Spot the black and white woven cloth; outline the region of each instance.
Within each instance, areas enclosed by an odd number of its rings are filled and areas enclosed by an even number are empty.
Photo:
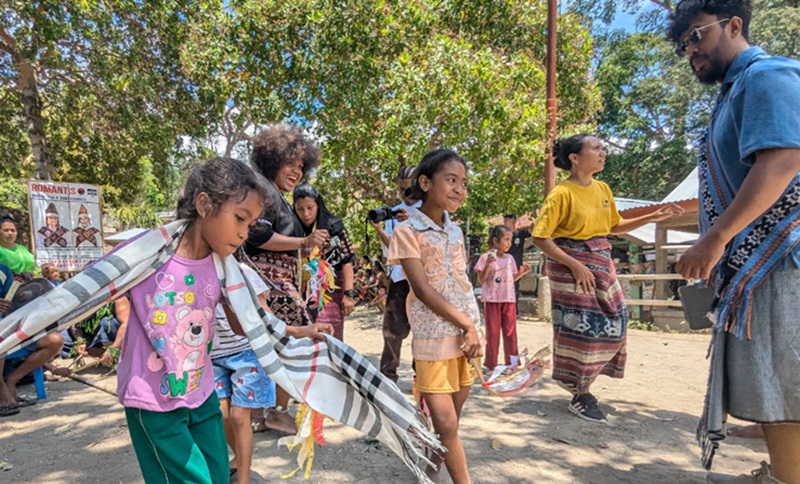
[[[298,401],[303,402],[316,411],[356,429],[381,442],[395,452],[414,473],[420,482],[429,482],[419,465],[428,463],[421,449],[444,451],[437,439],[420,421],[418,413],[392,381],[384,377],[366,358],[344,343],[330,336],[324,342],[305,338],[297,339],[286,336],[286,324],[263,310],[255,294],[233,257],[223,259],[214,255],[215,262],[223,294],[239,320],[261,364],[272,379]],[[180,220],[153,230],[102,258],[77,275],[30,304],[21,308],[0,321],[0,356],[15,351],[24,343],[37,340],[46,334],[69,326],[89,316],[104,304],[120,296],[154,273],[172,257],[188,222]]]

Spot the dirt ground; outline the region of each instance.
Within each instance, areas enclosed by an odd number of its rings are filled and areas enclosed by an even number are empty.
[[[609,416],[609,425],[584,422],[567,412],[568,394],[546,378],[534,392],[505,399],[491,396],[479,386],[475,386],[463,414],[461,433],[475,483],[704,483],[705,478],[694,439],[695,426],[701,411],[708,364],[705,357],[709,336],[630,331],[629,335],[626,379],[616,381],[601,376],[592,390]],[[125,425],[124,412],[113,396],[67,379],[48,383],[48,399],[13,416],[0,419],[0,468],[13,466],[0,473],[0,483],[136,483],[142,480]],[[325,433],[327,445],[318,448],[309,483],[411,483],[415,481],[399,459],[380,445],[339,424],[328,424]],[[279,437],[275,432],[257,433],[252,482],[282,482],[280,476],[294,469],[294,456],[276,445]],[[382,346],[381,315],[373,310],[360,310],[346,322],[345,340],[377,364]],[[748,472],[767,456],[763,441],[729,438],[723,443],[715,463],[716,471],[735,473]],[[533,352],[550,342],[552,328],[546,323],[522,318],[518,327],[520,346],[527,346]],[[400,388],[410,395],[410,349],[408,340],[404,348]],[[90,370],[81,374],[108,389],[115,389],[115,378]],[[22,394],[33,394],[33,386],[21,387]],[[287,481],[303,481],[301,475]]]

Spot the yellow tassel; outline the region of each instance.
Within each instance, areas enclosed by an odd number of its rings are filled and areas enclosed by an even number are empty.
[[[317,412],[311,409],[306,405],[300,405],[296,417],[296,426],[298,430],[296,435],[284,437],[279,440],[279,445],[286,445],[291,453],[298,449],[297,463],[298,467],[291,472],[282,476],[283,480],[292,477],[305,466],[304,475],[304,479],[309,479],[315,454],[315,443],[324,444],[324,439],[322,436],[322,424],[325,417]]]

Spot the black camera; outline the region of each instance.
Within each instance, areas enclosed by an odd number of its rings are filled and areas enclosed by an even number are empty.
[[[395,218],[400,212],[399,210],[393,210],[389,206],[384,206],[379,208],[370,210],[368,213],[368,220],[375,223]]]

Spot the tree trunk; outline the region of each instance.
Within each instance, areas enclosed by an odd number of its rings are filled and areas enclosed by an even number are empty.
[[[29,137],[37,170],[37,178],[43,180],[51,180],[53,176],[53,162],[52,155],[47,145],[41,110],[41,99],[38,91],[35,73],[29,62],[20,63],[19,86],[21,93],[25,122]]]

